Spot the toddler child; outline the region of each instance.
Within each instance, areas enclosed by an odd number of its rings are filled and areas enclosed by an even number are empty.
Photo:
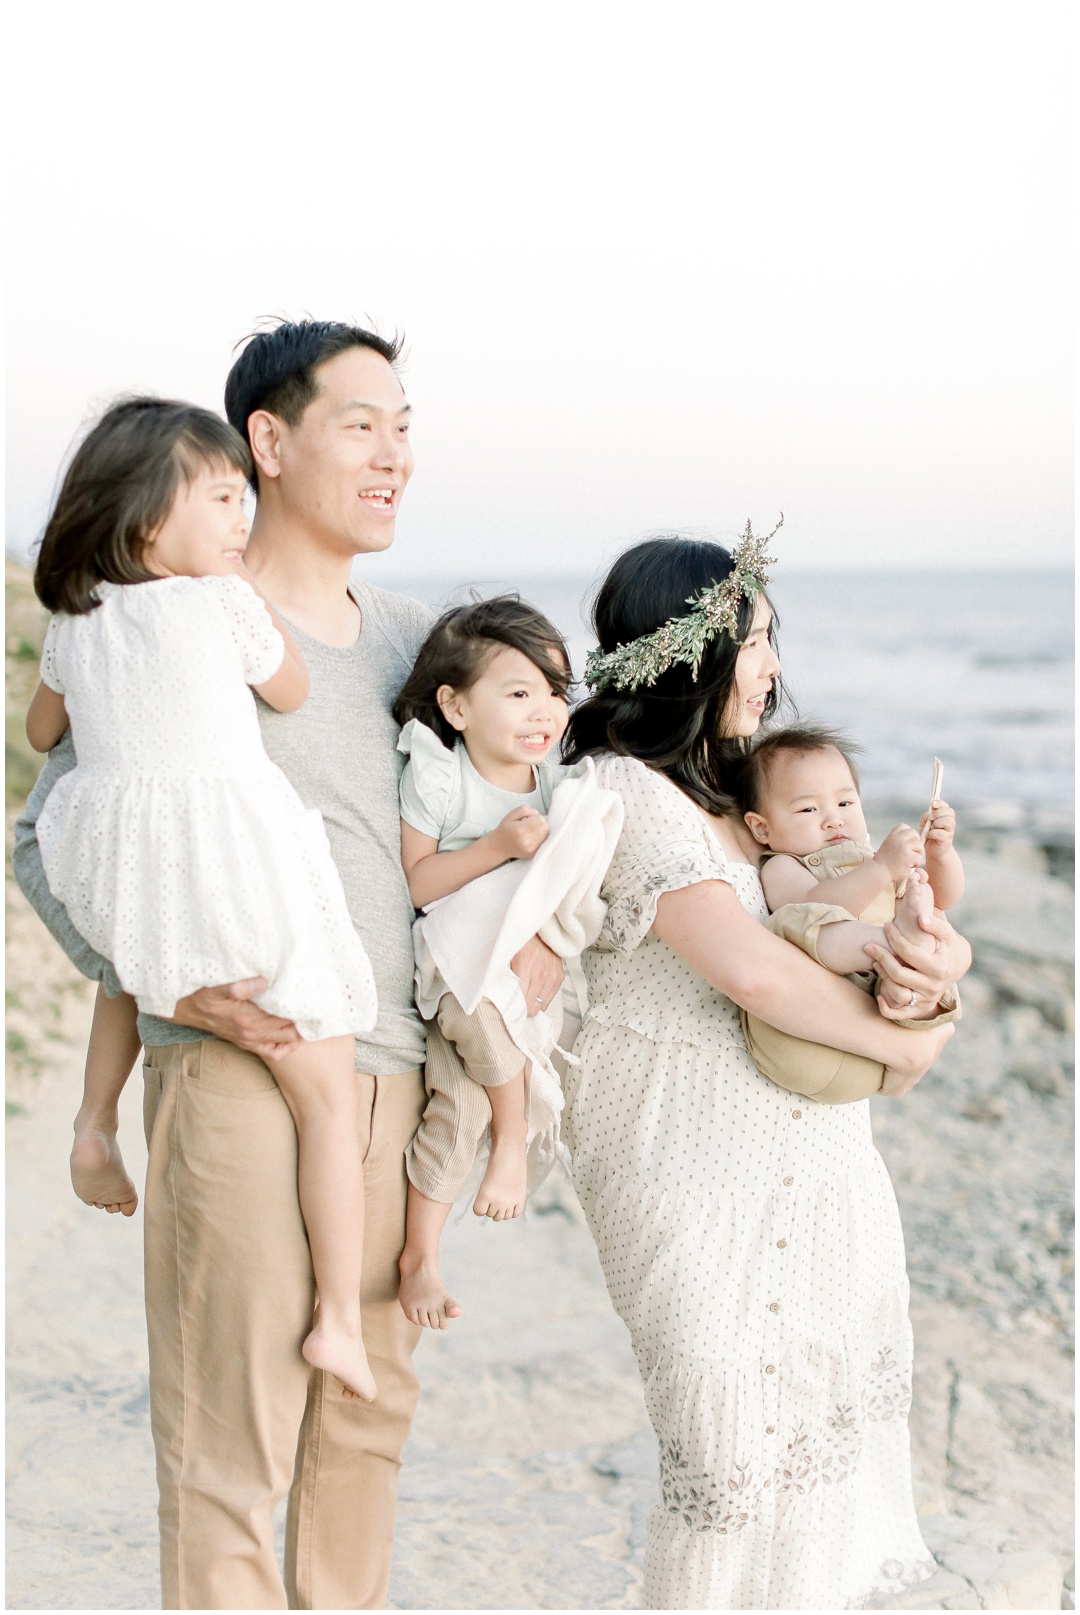
[[[402,860],[414,904],[423,909],[511,859],[531,859],[548,835],[547,812],[562,769],[549,760],[568,722],[569,657],[562,637],[547,619],[512,595],[450,609],[434,625],[392,710],[403,729],[398,748],[408,755],[400,786]],[[400,1261],[400,1304],[412,1322],[441,1329],[462,1310],[446,1291],[439,1270],[440,1234],[490,1121],[490,1157],[473,1209],[497,1221],[519,1216],[526,1197],[526,1060],[494,1004],[485,999],[468,1015],[452,993],[445,993],[427,1030],[427,1110],[407,1154],[409,1180],[406,1244]]]
[[[870,843],[859,797],[852,745],[832,729],[800,723],[766,733],[747,755],[742,784],[743,816],[756,841],[768,849],[760,874],[769,913],[768,928],[800,947],[832,972],[848,975],[869,992],[877,982],[865,950],[868,943],[888,947],[883,926],[891,920],[913,948],[933,953],[937,943],[921,927],[919,920],[958,902],[964,890],[963,867],[954,846],[955,814],[945,801],[933,801],[918,830],[902,824],[893,828],[875,851]],[[744,1014],[748,1047],[763,1073],[786,1088],[833,1103],[869,1095],[881,1085],[882,1067],[871,1061],[791,1038]],[[938,1019],[955,1019],[959,1011],[953,1006]]]
[[[170,1019],[178,1000],[205,986],[265,977],[255,1003],[295,1024],[300,1039],[264,1051],[298,1130],[298,1187],[318,1293],[318,1313],[301,1349],[309,1363],[340,1378],[347,1395],[373,1400],[375,1385],[363,1347],[359,1304],[364,1212],[353,1038],[374,1024],[377,1006],[370,963],[352,923],[319,813],[308,810],[263,749],[252,690],[279,712],[294,711],[307,699],[307,670],[288,631],[242,570],[249,526],[241,503],[252,463],[240,435],[207,410],[155,398],[133,398],[110,408],[76,451],[45,533],[35,571],[37,595],[53,613],[26,730],[37,751],[51,750],[70,724],[78,763],[52,789],[36,825],[48,884],[86,939],[113,964],[124,993],[112,1001],[99,989],[71,1160],[75,1191],[89,1203],[132,1214],[137,1197],[116,1142],[118,1099],[138,1051],[137,1008]]]

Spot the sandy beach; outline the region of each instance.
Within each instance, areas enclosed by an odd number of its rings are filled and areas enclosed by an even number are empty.
[[[898,1191],[908,1244],[917,1357],[911,1430],[920,1509],[940,1573],[894,1608],[1072,1608],[1072,888],[1031,840],[984,836],[964,847],[970,888],[955,922],[974,942],[977,966],[963,988],[965,1019],[937,1068],[903,1101],[874,1101],[874,1131]],[[466,1313],[447,1335],[423,1340],[418,1357],[424,1395],[405,1459],[391,1605],[402,1609],[639,1608],[645,1518],[656,1497],[656,1453],[627,1336],[610,1307],[590,1237],[568,1181],[552,1178],[519,1223],[500,1227],[455,1215],[446,1234],[447,1276]],[[159,1607],[153,1455],[149,1431],[141,1276],[141,1218],[110,1218],[77,1202],[67,1180],[67,1155],[93,998],[7,877],[8,941],[8,1608],[24,1609],[145,1609]],[[40,616],[21,569],[8,566],[8,833],[33,772],[18,733],[20,708],[34,680]],[[122,1146],[138,1182],[145,1161],[136,1078],[123,1099]]]

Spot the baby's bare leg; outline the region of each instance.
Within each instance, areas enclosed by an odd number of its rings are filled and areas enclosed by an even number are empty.
[[[869,943],[886,946],[883,927],[852,920],[822,924],[817,934],[816,946],[818,959],[827,969],[843,975],[872,969],[872,962],[862,949]]]
[[[407,1317],[415,1324],[435,1329],[447,1329],[449,1321],[461,1315],[462,1308],[448,1293],[441,1277],[439,1254],[441,1234],[452,1206],[425,1197],[410,1181],[408,1189],[406,1242],[399,1264],[400,1281],[399,1302]]]
[[[130,1216],[137,1210],[138,1194],[124,1165],[117,1140],[119,1099],[140,1048],[135,1000],[125,993],[111,999],[99,985],[86,1060],[82,1103],[74,1123],[75,1138],[70,1157],[70,1171],[73,1188],[80,1199],[103,1210]]]
[[[347,1394],[374,1401],[376,1388],[362,1340],[360,1306],[364,1219],[364,1187],[358,1123],[359,1090],[354,1073],[354,1041],[350,1035],[313,1042],[299,1042],[271,1068],[296,1123],[298,1139],[298,1192],[309,1241],[318,1295],[316,1324],[301,1346],[307,1362],[336,1376]]]
[[[473,1207],[474,1213],[498,1220],[506,1220],[519,1216],[524,1209],[527,1186],[526,1148],[527,1122],[525,1111],[525,1067],[509,1082],[485,1088],[492,1112],[490,1153],[487,1168]]]
[[[914,868],[908,875],[903,896],[897,901],[895,913],[895,924],[905,938],[915,947],[928,952],[936,951],[936,939],[921,928],[919,921],[921,917],[931,918],[934,910],[934,896],[926,871],[921,868]]]

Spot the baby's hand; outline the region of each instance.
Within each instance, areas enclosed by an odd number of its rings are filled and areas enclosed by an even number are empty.
[[[925,841],[928,856],[944,853],[953,845],[956,827],[956,818],[954,810],[943,800],[937,800],[932,803],[929,811],[921,817],[919,829],[922,834],[926,826]]]
[[[511,811],[500,823],[492,834],[500,851],[505,858],[516,858],[531,859],[548,835],[549,831],[546,819],[531,806],[524,805]]]
[[[925,855],[918,831],[905,824],[900,824],[890,831],[875,853],[875,861],[884,864],[892,881],[897,884],[904,879],[912,868],[920,866],[925,862]]]

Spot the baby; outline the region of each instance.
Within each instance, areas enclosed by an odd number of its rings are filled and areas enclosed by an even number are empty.
[[[921,928],[920,919],[957,904],[964,890],[963,867],[954,846],[955,814],[945,801],[933,801],[918,830],[903,824],[894,827],[875,851],[869,842],[850,742],[833,730],[799,723],[765,734],[747,757],[742,793],[745,820],[756,841],[768,849],[760,874],[772,930],[797,945],[831,971],[849,976],[869,992],[877,982],[865,951],[867,944],[888,945],[883,927],[891,920],[912,948],[933,953],[937,942]],[[794,1040],[747,1017],[743,1025],[758,1068],[783,1087],[839,1103],[877,1090],[882,1069],[872,1062]],[[831,1056],[824,1064],[806,1051]],[[958,1010],[952,1006],[943,1018],[956,1018]]]

